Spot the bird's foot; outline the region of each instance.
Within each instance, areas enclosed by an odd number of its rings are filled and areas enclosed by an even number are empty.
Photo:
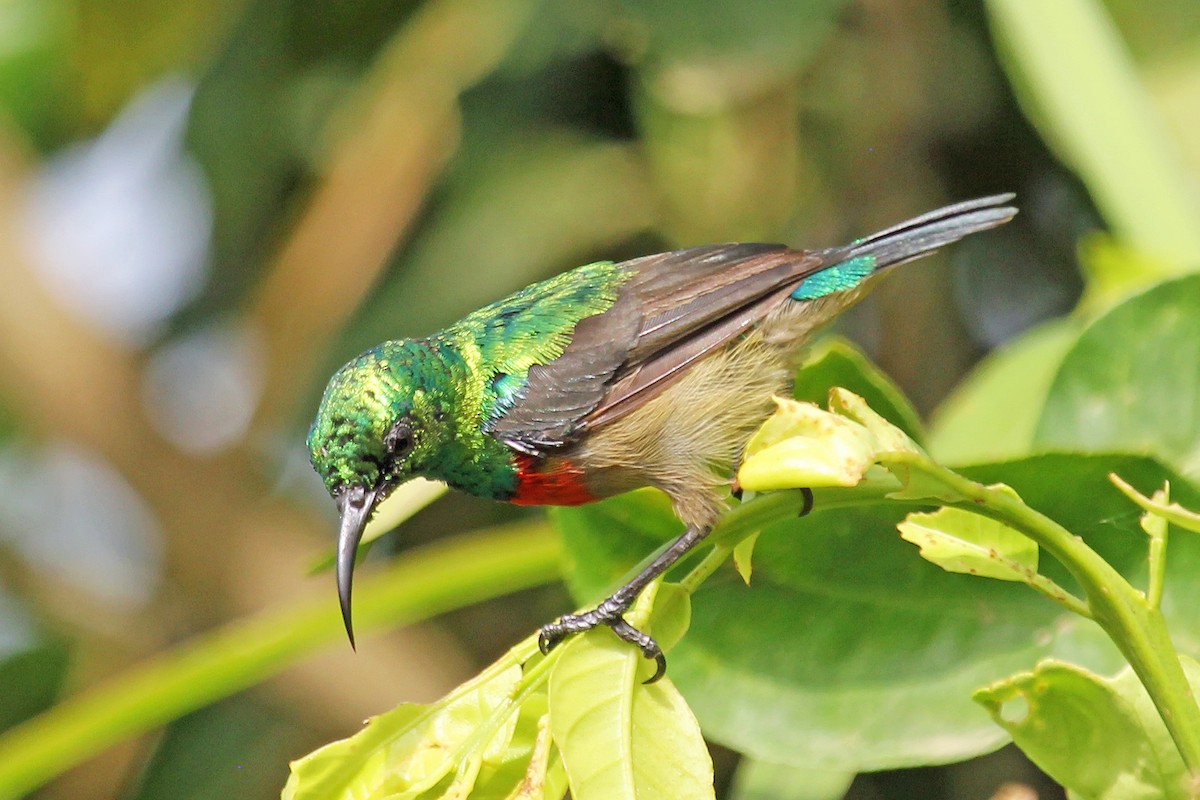
[[[659,680],[666,672],[666,658],[661,648],[652,637],[629,624],[622,615],[632,603],[632,598],[626,599],[618,593],[601,602],[595,609],[578,614],[568,614],[541,627],[538,644],[541,652],[547,654],[571,635],[584,632],[602,625],[609,627],[620,639],[639,648],[644,656],[655,661],[657,671],[643,683],[651,684]]]

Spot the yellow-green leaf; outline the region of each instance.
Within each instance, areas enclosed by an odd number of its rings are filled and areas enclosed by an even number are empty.
[[[653,667],[636,648],[615,638],[610,630],[600,628],[575,637],[563,645],[563,651],[550,677],[549,697],[552,735],[565,763],[573,800],[673,800],[685,798],[714,798],[712,763],[694,716],[668,677],[648,686],[642,683]]]
[[[549,714],[545,713],[538,719],[537,732],[532,754],[524,777],[505,800],[540,800],[545,797],[561,797],[563,792],[546,791],[552,761],[558,761],[554,748],[549,726]]]
[[[1001,727],[1010,733],[1018,746],[1042,769],[1072,792],[1073,796],[1095,800],[1184,800],[1190,797],[1184,765],[1144,688],[1128,668],[1115,679],[1106,679],[1073,664],[1045,659],[1031,672],[1021,673],[976,691],[974,697]],[[1192,685],[1196,687],[1200,672],[1193,660],[1181,658]]]
[[[649,598],[650,592],[646,593],[653,605],[649,618],[649,623],[643,628],[651,633],[664,652],[669,652],[685,635],[691,623],[691,595],[683,586],[677,583],[662,581],[654,590],[653,596]],[[626,616],[632,624],[641,628],[644,624],[640,615],[631,614]]]
[[[515,718],[518,708],[503,709],[522,672],[519,665],[499,671],[484,673],[433,705],[406,704],[369,720],[363,730],[354,736],[327,745],[292,763],[290,776],[281,800],[325,800],[338,797],[352,797],[356,800],[379,800],[412,797],[433,787],[456,770],[460,770],[453,783],[461,787],[474,780],[480,764],[459,765],[473,758],[493,757],[497,749],[506,748],[513,727],[505,720],[488,740],[480,743],[477,753],[468,749],[472,736],[493,714],[510,712]]]
[[[752,573],[752,556],[754,547],[761,532],[755,532],[742,540],[733,549],[733,559],[736,570],[746,585],[750,584]]]
[[[948,571],[1012,581],[1026,581],[1037,573],[1038,547],[1031,539],[995,520],[961,509],[944,507],[935,512],[911,513],[898,525],[902,538],[918,546],[922,557]]]
[[[828,405],[831,410],[864,426],[876,438],[876,447],[879,452],[906,452],[921,453],[921,449],[905,432],[872,409],[862,397],[841,387],[834,387],[830,392]]]
[[[821,409],[814,404],[775,397],[778,408],[747,444],[745,459],[738,473],[738,480],[743,489],[753,491],[803,487],[852,486],[860,482],[865,472],[874,462],[878,447],[878,440],[867,428],[857,422]]]

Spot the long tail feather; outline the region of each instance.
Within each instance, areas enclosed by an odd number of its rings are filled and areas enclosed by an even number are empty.
[[[1016,215],[1017,209],[1006,204],[1016,196],[1011,192],[953,204],[922,215],[853,243],[845,249],[844,259],[848,261],[864,257],[873,257],[875,271],[915,259],[973,233],[996,227],[1009,221]]]

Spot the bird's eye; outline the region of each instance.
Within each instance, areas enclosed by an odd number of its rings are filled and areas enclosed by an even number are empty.
[[[405,418],[395,424],[388,433],[384,442],[388,452],[394,459],[402,459],[411,452],[415,444],[411,425]]]

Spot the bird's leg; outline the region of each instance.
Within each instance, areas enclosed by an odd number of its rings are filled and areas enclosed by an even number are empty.
[[[631,580],[591,610],[578,614],[569,614],[543,626],[539,636],[539,649],[547,654],[568,636],[606,624],[620,639],[639,647],[646,658],[656,661],[656,673],[645,683],[654,683],[665,673],[666,659],[661,649],[651,636],[635,628],[625,621],[622,615],[648,585],[674,565],[711,531],[711,526],[701,527],[689,526],[681,536]]]

